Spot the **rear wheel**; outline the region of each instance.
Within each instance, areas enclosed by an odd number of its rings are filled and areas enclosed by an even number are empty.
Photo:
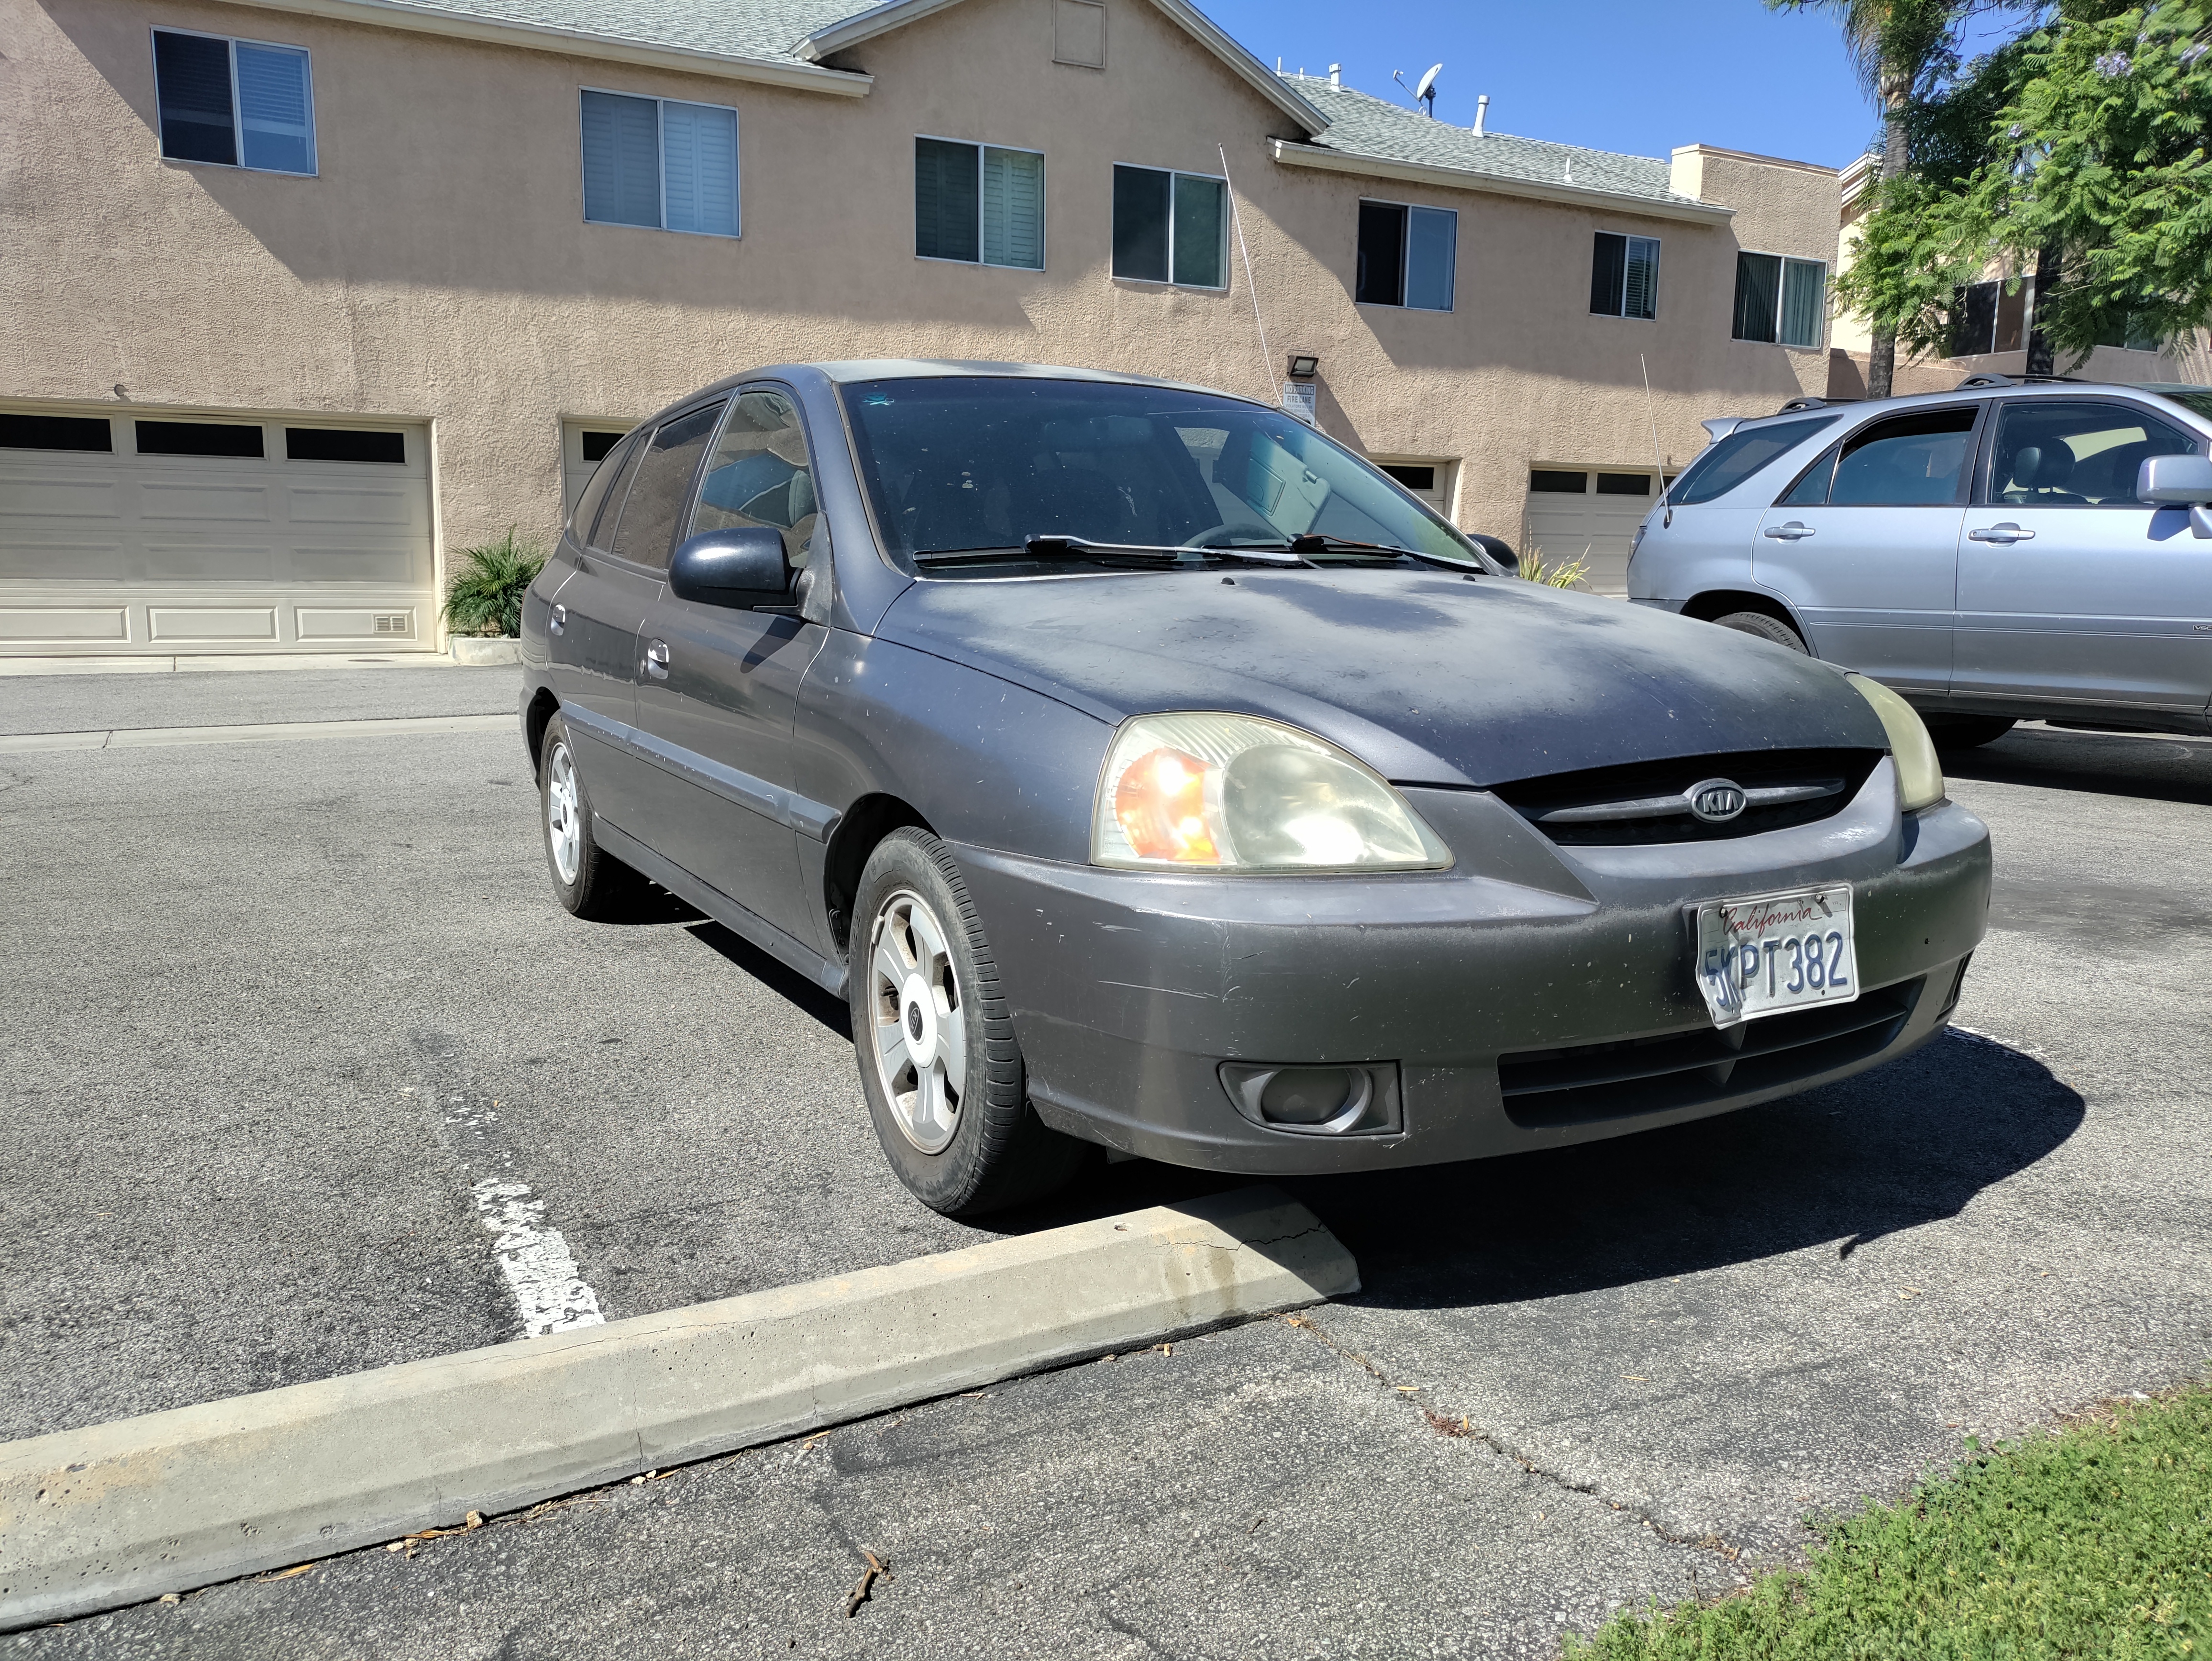
[[[1925,715],[1923,720],[1935,745],[1941,750],[1963,749],[1983,746],[2003,736],[2015,726],[2014,718],[1964,715]]]
[[[895,830],[874,849],[860,877],[854,910],[848,996],[864,1093],[884,1155],[904,1183],[923,1203],[948,1216],[972,1217],[1044,1197],[1064,1185],[1097,1157],[1099,1150],[1045,1128],[1027,1104],[1024,1068],[991,950],[957,867],[940,840],[917,827]]]
[[[1712,620],[1719,626],[1756,636],[1802,654],[1810,655],[1807,643],[1790,624],[1767,613],[1753,611],[1737,611],[1721,616]]]
[[[565,721],[556,713],[549,722],[543,739],[538,768],[541,798],[541,824],[549,868],[559,902],[572,914],[589,921],[620,921],[635,913],[648,890],[641,875],[600,849],[592,832],[591,809]]]

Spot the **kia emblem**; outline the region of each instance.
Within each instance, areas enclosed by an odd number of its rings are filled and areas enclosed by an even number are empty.
[[[1723,824],[1740,816],[1747,804],[1745,791],[1733,781],[1717,778],[1698,782],[1685,792],[1693,815],[1707,824]]]

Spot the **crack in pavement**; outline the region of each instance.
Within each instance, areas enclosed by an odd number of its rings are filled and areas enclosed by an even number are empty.
[[[1439,1435],[1476,1441],[1562,1491],[1589,1497],[1638,1521],[1668,1544],[1711,1552],[1729,1564],[1740,1581],[1748,1580],[1743,1564],[1745,1548],[1731,1544],[1718,1535],[1687,1536],[1670,1530],[1643,1506],[1613,1500],[1594,1482],[1579,1482],[1542,1463],[1487,1428],[1474,1425],[1469,1415],[1461,1415],[1455,1423],[1449,1415],[1437,1413],[1415,1398],[1422,1387],[1399,1384],[1366,1357],[1340,1344],[1320,1323],[1306,1315],[1289,1314],[1274,1317],[1289,1326],[1306,1331],[1342,1360],[1369,1375],[1399,1400],[1419,1413],[1430,1429]]]

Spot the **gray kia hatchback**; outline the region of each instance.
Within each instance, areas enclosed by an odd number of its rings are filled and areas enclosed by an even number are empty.
[[[1764,642],[1647,609],[1528,584],[1369,463],[1279,410],[1189,386],[1019,365],[861,362],[776,367],[716,383],[639,426],[600,465],[524,607],[524,716],[555,892],[580,916],[620,916],[654,883],[848,1001],[866,1105],[890,1163],[931,1207],[969,1215],[1042,1195],[1108,1150],[1231,1173],[1344,1172],[1495,1155],[1650,1129],[1768,1100],[1900,1056],[1943,1028],[1985,922],[1990,858],[1984,825],[1950,801],[1922,722],[1881,684]]]
[[[1844,405],[1800,399],[1765,419],[1732,423],[1673,484],[1639,530],[1627,577],[1632,600],[1724,624],[1860,671],[1894,688],[1921,710],[1941,745],[1989,743],[2024,718],[2188,732],[2212,731],[2212,388],[2125,386],[1974,375],[1953,392]]]

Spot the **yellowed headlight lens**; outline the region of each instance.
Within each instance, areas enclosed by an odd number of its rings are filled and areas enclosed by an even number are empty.
[[[1917,712],[1900,696],[1879,682],[1863,675],[1851,674],[1846,678],[1872,706],[1885,727],[1898,775],[1901,809],[1909,812],[1936,805],[1943,800],[1947,790],[1938,753]]]

